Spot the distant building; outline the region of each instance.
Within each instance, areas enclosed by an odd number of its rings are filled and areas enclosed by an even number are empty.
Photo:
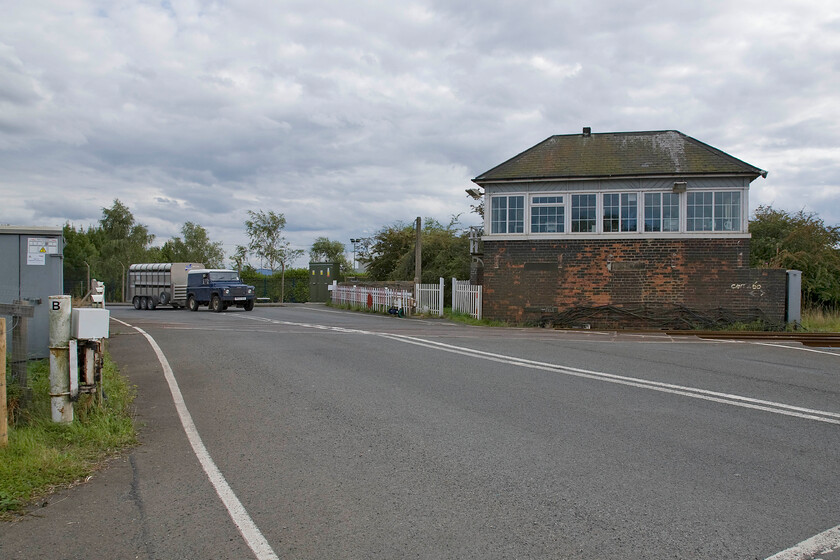
[[[586,127],[581,134],[553,136],[473,179],[486,192],[482,268],[477,275],[484,285],[484,318],[523,322],[554,322],[570,326],[633,327],[676,327],[707,323],[762,320],[783,324],[785,315],[785,270],[749,269],[750,235],[748,231],[749,183],[767,172],[677,131],[593,133]]]

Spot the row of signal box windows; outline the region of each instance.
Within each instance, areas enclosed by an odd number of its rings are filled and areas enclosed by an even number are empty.
[[[490,234],[510,234],[525,233],[526,213],[530,223],[530,233],[566,233],[677,232],[739,232],[744,231],[741,191],[696,191],[684,193],[663,192],[629,193],[548,194],[530,195],[530,203],[526,209],[526,195],[495,195],[491,197]]]

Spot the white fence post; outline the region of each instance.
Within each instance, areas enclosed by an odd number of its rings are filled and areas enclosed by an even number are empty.
[[[439,281],[439,286],[438,309],[438,316],[443,318],[444,312],[444,278],[440,276]]]

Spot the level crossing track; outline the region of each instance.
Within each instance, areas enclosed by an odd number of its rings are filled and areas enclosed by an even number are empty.
[[[703,339],[722,340],[775,342],[779,343],[788,342],[799,343],[807,347],[840,347],[840,333],[819,333],[785,332],[741,331],[711,331],[689,330],[634,330],[630,331],[618,331],[624,334],[656,334],[677,337],[694,337]]]

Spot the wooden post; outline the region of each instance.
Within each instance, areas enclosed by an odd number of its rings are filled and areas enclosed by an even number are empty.
[[[415,273],[414,284],[421,284],[422,272],[421,268],[422,264],[422,222],[420,217],[417,216],[415,224],[416,233],[415,254]]]
[[[8,420],[7,399],[6,376],[6,322],[5,318],[0,317],[0,447],[6,447],[8,444]]]

